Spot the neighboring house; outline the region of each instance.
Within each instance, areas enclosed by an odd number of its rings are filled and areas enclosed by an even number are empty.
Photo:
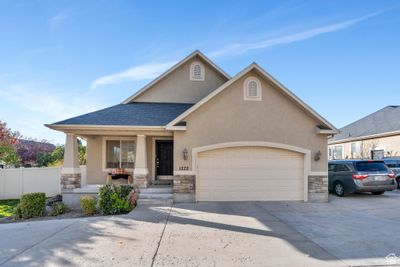
[[[62,183],[65,191],[81,186],[75,137],[79,136],[87,140],[87,184],[105,184],[107,172],[116,167],[124,167],[133,174],[134,184],[143,188],[148,187],[160,180],[171,180],[175,201],[237,201],[284,200],[327,201],[327,137],[338,132],[336,128],[254,62],[232,78],[197,50],[118,105],[45,126],[67,133]]]
[[[328,141],[329,145],[329,159],[337,159],[368,158],[381,159],[387,157],[400,156],[400,106],[388,106],[371,114],[340,129],[340,133],[336,135]]]

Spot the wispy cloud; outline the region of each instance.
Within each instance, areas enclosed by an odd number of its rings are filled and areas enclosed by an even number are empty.
[[[40,114],[51,120],[57,120],[96,110],[98,108],[96,104],[87,99],[82,98],[82,95],[71,96],[58,93],[55,91],[45,91],[40,87],[42,86],[29,83],[22,84],[1,84],[0,86],[7,89],[5,90],[0,90],[0,96],[4,101],[11,102],[16,104],[24,109],[33,113]],[[65,90],[58,90],[58,92],[63,91]],[[67,101],[64,99],[70,99]]]
[[[61,26],[70,16],[71,14],[72,8],[68,8],[63,10],[51,18],[50,19],[50,28],[51,30],[55,30]]]
[[[126,70],[109,75],[101,77],[95,80],[92,84],[90,89],[94,89],[101,86],[119,83],[127,81],[135,81],[153,79],[155,78],[167,69],[176,63],[178,61],[170,61],[166,62],[145,64],[133,67]]]
[[[229,45],[221,49],[213,51],[208,54],[211,58],[215,58],[245,53],[252,50],[263,49],[284,44],[287,44],[312,38],[322,34],[339,31],[350,27],[354,25],[382,13],[379,12],[333,24],[323,26],[273,38],[269,38],[264,40],[250,43],[237,43]],[[91,89],[95,89],[99,87],[129,81],[137,81],[154,79],[155,78],[178,61],[161,62],[139,65],[113,74],[101,77],[92,82]]]
[[[368,19],[377,15],[381,13],[379,12],[341,22],[311,29],[299,32],[273,38],[269,38],[264,40],[250,43],[237,43],[229,45],[222,49],[214,51],[210,53],[210,57],[214,58],[221,57],[234,54],[241,54],[253,50],[259,49],[263,49],[284,44],[287,44],[295,42],[309,39],[315,37],[319,35],[338,31],[343,30]]]

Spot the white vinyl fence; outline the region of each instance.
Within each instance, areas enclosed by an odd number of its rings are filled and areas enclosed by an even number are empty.
[[[42,168],[22,168],[0,169],[0,199],[12,199],[19,198],[22,194],[34,192],[42,192],[46,193],[46,196],[53,196],[60,193],[61,191],[60,183],[61,167],[46,167]],[[81,166],[82,178],[82,185],[86,185],[86,166]]]

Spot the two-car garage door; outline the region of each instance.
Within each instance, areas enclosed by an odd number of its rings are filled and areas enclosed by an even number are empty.
[[[198,153],[197,164],[196,192],[198,201],[256,201],[279,200],[304,200],[304,159],[303,154],[287,150],[264,147],[231,147],[211,150]]]

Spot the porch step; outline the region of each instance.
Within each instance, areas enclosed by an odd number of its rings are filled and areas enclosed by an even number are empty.
[[[172,205],[173,201],[173,199],[145,199],[139,198],[138,201],[138,205]]]
[[[139,199],[171,199],[173,198],[173,194],[171,193],[142,193],[142,191],[139,195]]]
[[[173,203],[173,199],[172,188],[171,186],[163,185],[153,185],[147,188],[141,189],[140,190],[138,204],[149,205],[169,205]]]
[[[164,185],[172,185],[173,181],[174,180],[155,180],[157,181],[153,181],[153,185],[151,186]]]
[[[152,185],[152,187],[141,189],[140,190],[140,194],[159,194],[168,193],[172,193],[172,187],[168,186],[161,186],[153,187]]]

